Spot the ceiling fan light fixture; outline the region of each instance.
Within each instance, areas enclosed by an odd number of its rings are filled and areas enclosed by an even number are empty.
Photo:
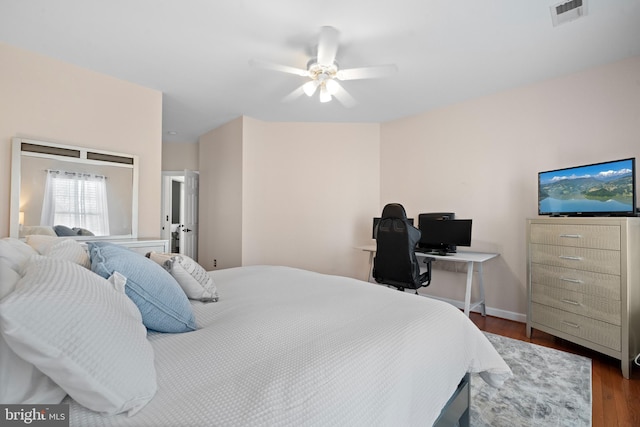
[[[329,102],[333,99],[332,98],[331,94],[327,88],[324,84],[321,86],[320,93],[320,102],[323,103]]]
[[[311,80],[303,85],[303,90],[306,95],[310,97],[315,93],[320,83],[318,80]]]
[[[339,89],[339,85],[335,80],[331,79],[330,79],[325,82],[326,91],[327,90],[328,91],[330,95],[335,95],[336,93]]]

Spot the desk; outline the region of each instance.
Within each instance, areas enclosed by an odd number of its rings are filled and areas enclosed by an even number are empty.
[[[430,257],[440,261],[453,262],[461,262],[467,264],[466,290],[465,292],[464,311],[465,315],[469,316],[471,310],[477,306],[481,306],[481,312],[482,316],[486,316],[486,311],[483,278],[483,263],[500,255],[496,253],[464,252],[463,251],[444,256],[428,254],[416,252],[416,257]],[[357,246],[357,248],[369,253],[369,270],[366,281],[370,281],[376,249],[375,245]],[[472,303],[471,299],[474,265],[477,265],[478,277],[478,282],[480,297],[478,301]]]

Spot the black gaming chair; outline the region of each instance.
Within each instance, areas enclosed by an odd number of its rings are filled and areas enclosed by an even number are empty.
[[[425,257],[426,269],[424,273],[420,274],[420,265],[415,254],[416,245],[420,239],[422,233],[408,222],[405,210],[401,204],[394,203],[385,205],[377,230],[376,241],[377,251],[374,259],[373,276],[376,282],[392,286],[403,292],[405,288],[417,290],[418,288],[428,286],[431,280],[431,263],[434,258]]]

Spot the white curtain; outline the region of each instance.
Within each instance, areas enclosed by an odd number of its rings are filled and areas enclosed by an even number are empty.
[[[46,182],[41,220],[41,225],[64,225],[70,228],[79,227],[88,230],[97,236],[104,236],[109,235],[109,223],[106,184],[106,177],[99,175],[71,172],[48,170]]]

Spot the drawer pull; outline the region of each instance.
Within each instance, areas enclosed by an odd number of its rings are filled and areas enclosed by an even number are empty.
[[[581,261],[583,259],[582,257],[572,256],[566,256],[560,255],[559,258],[567,260],[577,261]]]
[[[582,280],[569,278],[560,277],[561,282],[562,281],[579,284],[583,284],[584,283]]]
[[[576,306],[579,306],[580,304],[580,303],[575,301],[566,299],[562,299],[561,301],[568,304]]]
[[[561,234],[560,237],[563,238],[576,238],[574,239],[582,238],[582,236],[578,234]]]
[[[562,323],[570,327],[578,329],[579,327],[580,329],[580,325],[578,325],[578,324],[566,321],[563,320]]]

